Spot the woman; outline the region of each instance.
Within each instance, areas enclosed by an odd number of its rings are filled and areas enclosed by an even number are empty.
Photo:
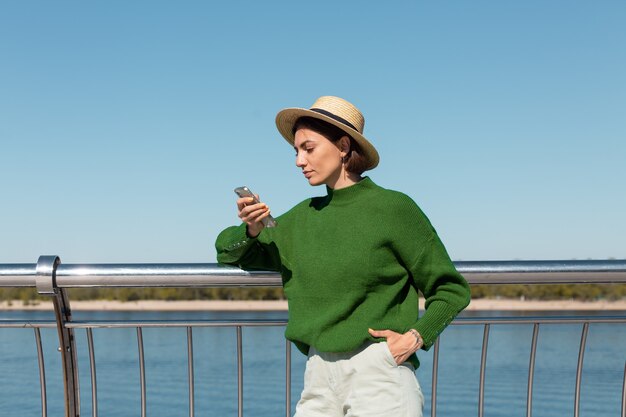
[[[279,132],[295,149],[297,166],[311,185],[326,185],[327,195],[305,200],[277,218],[278,226],[266,229],[262,221],[271,211],[264,203],[253,204],[253,198],[237,199],[238,214],[244,223],[225,229],[217,238],[216,245],[218,262],[238,265],[245,269],[280,270],[289,307],[289,319],[285,334],[307,357],[304,388],[296,409],[296,417],[363,416],[421,416],[424,400],[414,371],[420,365],[415,352],[430,347],[441,332],[470,301],[469,285],[456,270],[431,224],[415,203],[406,195],[380,187],[362,173],[377,166],[379,159],[376,149],[363,135],[364,118],[359,110],[350,103],[337,97],[324,96],[318,99],[310,109],[290,108],[279,111],[276,121]],[[425,314],[418,319],[418,290],[425,296]]]

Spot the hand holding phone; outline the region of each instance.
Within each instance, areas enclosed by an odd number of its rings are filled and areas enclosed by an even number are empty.
[[[261,203],[254,193],[246,186],[240,186],[242,187],[237,187],[234,191],[239,197],[244,198],[253,198],[253,202],[250,204],[259,204]],[[274,218],[270,215],[261,219],[262,224],[266,227],[275,227],[277,224]]]

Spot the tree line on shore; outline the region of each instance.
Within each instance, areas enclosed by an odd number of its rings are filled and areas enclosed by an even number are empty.
[[[285,299],[282,288],[272,287],[254,287],[250,288],[229,287],[225,288],[102,288],[68,289],[69,300],[115,300],[123,302],[145,300],[161,300],[174,301],[197,300],[280,300]],[[472,299],[489,298],[504,298],[534,300],[572,300],[585,301],[626,299],[626,284],[571,284],[529,285],[504,284],[500,285],[471,285]],[[40,296],[34,288],[0,288],[0,301],[10,302],[21,301],[26,305],[35,304],[42,300],[50,299],[45,296]]]

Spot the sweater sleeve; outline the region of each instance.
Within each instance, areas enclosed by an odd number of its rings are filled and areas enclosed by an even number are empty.
[[[256,238],[252,238],[247,235],[246,223],[242,223],[241,225],[228,227],[219,234],[216,240],[215,245],[217,253],[217,261],[221,263],[229,264],[238,266],[243,269],[253,269],[279,271],[281,265],[279,252],[277,246],[268,236],[268,231],[264,230]]]
[[[456,269],[439,237],[434,230],[423,248],[418,260],[410,269],[415,284],[425,297],[425,313],[411,327],[417,330],[422,336],[424,340],[423,348],[427,350],[432,346],[439,335],[470,302],[470,289],[468,283]]]
[[[399,257],[407,270],[412,284],[425,298],[425,313],[410,324],[410,328],[416,329],[424,339],[423,349],[427,350],[432,346],[439,335],[451,322],[470,302],[470,291],[468,283],[456,269],[437,233],[427,217],[415,202],[406,195],[401,195],[396,207],[395,218],[402,221],[394,221],[394,240]]]

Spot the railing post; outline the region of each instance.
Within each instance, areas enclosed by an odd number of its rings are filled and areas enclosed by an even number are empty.
[[[291,341],[285,338],[286,344],[286,373],[285,377],[286,385],[286,417],[291,417],[291,372],[292,368],[291,363]]]
[[[481,360],[480,372],[479,395],[479,404],[478,417],[483,417],[484,413],[484,401],[485,379],[486,366],[487,356],[487,351],[489,336],[490,324],[488,323],[484,325],[483,343],[482,347]]]
[[[243,354],[242,331],[242,325],[236,326],[237,344],[237,356],[238,390],[238,417],[243,417]]]
[[[146,387],[145,364],[144,352],[143,335],[142,329],[139,325],[138,327],[136,327],[138,347],[139,361],[140,381],[141,403],[141,417],[146,417],[147,413],[147,396]]]
[[[431,406],[431,417],[436,417],[437,411],[436,409],[437,401],[438,372],[439,352],[440,340],[440,336],[435,340],[434,347],[433,359],[432,378],[432,383]]]
[[[532,415],[533,386],[534,382],[535,359],[536,357],[537,343],[539,328],[539,323],[534,323],[533,329],[533,333],[531,345],[531,350],[529,364],[529,369],[527,391],[527,417],[531,417]]]
[[[195,392],[194,369],[193,340],[192,327],[188,326],[187,329],[187,336],[188,358],[188,374],[189,396],[189,417],[195,417]]]
[[[622,402],[621,417],[626,417],[626,361],[625,363],[624,370],[624,374],[622,390]]]
[[[61,354],[63,374],[64,378],[65,412],[66,417],[79,417],[80,413],[80,399],[79,382],[74,333],[73,329],[67,328],[66,323],[71,322],[71,312],[68,298],[64,289],[57,287],[56,282],[56,271],[58,266],[61,262],[59,256],[40,256],[37,263],[36,270],[36,286],[39,294],[52,297],[59,340],[59,350]]]
[[[45,363],[42,345],[40,329],[38,328],[34,328],[35,333],[35,337],[38,355],[38,359],[40,380],[41,403],[42,411],[42,417],[47,417],[47,391],[46,386],[45,367]]]
[[[581,382],[582,377],[584,354],[586,345],[587,333],[588,335],[589,322],[585,322],[583,326],[580,344],[577,371],[576,375],[575,396],[574,413],[574,417],[579,417],[580,404]]]

